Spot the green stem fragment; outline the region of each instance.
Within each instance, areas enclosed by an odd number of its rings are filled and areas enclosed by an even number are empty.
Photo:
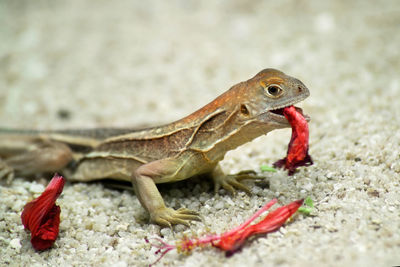
[[[275,172],[278,171],[274,168],[270,166],[266,165],[261,165],[260,168],[261,171],[264,172]]]
[[[308,196],[305,200],[304,202],[306,206],[311,207],[309,208],[314,208],[314,204],[312,199]]]
[[[310,215],[311,212],[314,207],[314,204],[312,199],[309,196],[305,199],[304,204],[305,206],[300,207],[298,210],[299,212],[304,214],[305,215]]]
[[[311,209],[306,207],[300,207],[298,210],[298,212],[303,213],[305,215],[310,215],[311,211]]]

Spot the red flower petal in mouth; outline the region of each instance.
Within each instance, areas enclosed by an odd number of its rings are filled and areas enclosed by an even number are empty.
[[[306,118],[302,114],[302,112],[298,110],[293,106],[290,106],[283,109],[283,114],[287,119],[291,125],[292,129],[292,134],[290,142],[288,146],[287,156],[285,158],[278,161],[274,163],[274,167],[284,168],[288,170],[289,175],[293,175],[296,169],[301,166],[308,166],[313,164],[312,158],[308,153],[309,143],[308,145],[309,137],[309,130]]]
[[[20,218],[25,228],[31,231],[31,242],[34,249],[39,251],[47,249],[51,247],[55,241],[59,233],[60,215],[61,210],[59,206],[55,205],[55,202],[62,192],[66,180],[63,177],[56,174],[52,179],[42,194],[34,200],[26,204]]]

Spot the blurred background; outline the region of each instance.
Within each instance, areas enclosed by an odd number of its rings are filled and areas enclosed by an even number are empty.
[[[354,111],[352,104],[355,98],[363,105],[384,98],[398,97],[399,84],[400,2],[394,1],[191,1],[13,1],[1,0],[0,5],[0,121],[2,126],[52,128],[64,127],[145,125],[171,121],[185,115],[208,102],[237,82],[250,78],[263,68],[270,67],[277,68],[302,80],[311,90],[312,96],[307,103],[319,112],[326,108],[332,111],[335,106],[348,106]],[[332,120],[339,115],[334,111]]]

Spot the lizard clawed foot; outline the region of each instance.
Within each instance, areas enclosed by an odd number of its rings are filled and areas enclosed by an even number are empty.
[[[173,208],[168,208],[164,207],[164,208],[156,210],[156,211],[151,213],[150,216],[152,221],[157,224],[166,227],[170,227],[170,229],[172,225],[181,224],[186,225],[184,226],[189,226],[189,225],[188,221],[192,220],[201,221],[201,219],[198,213],[194,211],[185,208],[181,208],[177,210],[171,209]]]
[[[14,179],[14,170],[10,167],[3,161],[0,160],[0,180],[1,180],[5,179],[7,184],[10,184],[13,179]]]
[[[247,194],[251,194],[251,190],[245,185],[241,182],[242,180],[251,179],[258,180],[266,178],[263,176],[257,175],[256,171],[250,170],[245,170],[247,171],[242,171],[236,174],[228,175],[218,173],[213,175],[214,185],[215,183],[214,190],[216,194],[221,187],[232,194],[235,194],[237,189],[241,190],[247,193]]]

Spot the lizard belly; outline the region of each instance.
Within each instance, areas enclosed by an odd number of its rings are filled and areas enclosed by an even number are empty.
[[[136,160],[127,158],[123,159],[119,159],[107,157],[96,157],[92,158],[83,158],[78,164],[71,177],[71,180],[76,181],[80,181],[84,182],[108,178],[125,181],[131,181],[132,175],[135,170],[140,167],[143,163]]]
[[[212,162],[201,152],[186,151],[176,157],[167,159],[168,160],[172,160],[175,164],[174,170],[167,175],[158,177],[153,177],[154,183],[162,183],[175,182],[183,180],[199,175],[211,172],[217,164],[217,162]]]

